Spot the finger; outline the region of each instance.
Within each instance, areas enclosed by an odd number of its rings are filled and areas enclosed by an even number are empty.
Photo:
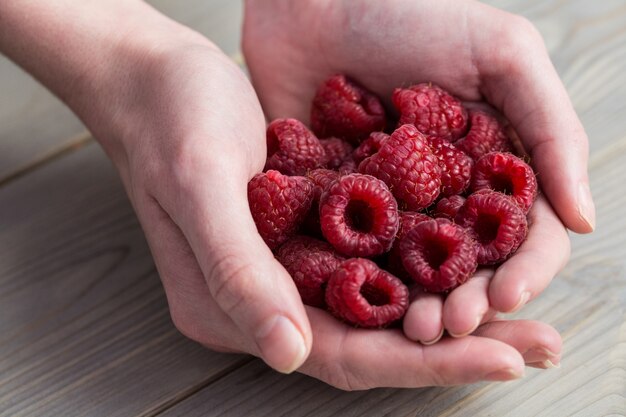
[[[543,291],[549,284],[552,279],[563,267],[569,258],[570,250],[570,242],[567,232],[547,201],[540,196],[533,206],[529,214],[529,233],[527,239],[513,256],[499,267],[491,281],[489,288],[489,300],[492,307],[501,312],[510,312],[518,310],[531,299]]]
[[[236,351],[259,355],[255,344],[250,344],[231,319],[221,309],[213,299],[192,250],[181,231],[155,200],[148,198],[134,202],[165,291],[172,319],[177,328],[186,336],[214,350],[227,351]]]
[[[524,367],[523,359],[517,350],[502,342],[487,338],[470,336],[460,339],[446,338],[433,345],[424,346],[409,340],[399,331],[387,329],[383,330],[354,329],[340,323],[327,313],[311,307],[308,312],[316,336],[310,356],[300,371],[342,389],[353,390],[367,389],[375,387],[413,387],[458,385],[484,380],[502,381],[518,378],[523,375]]]
[[[443,306],[443,323],[445,328],[452,337],[463,337],[473,332],[480,324],[483,320],[483,317],[489,312],[488,287],[493,271],[489,269],[484,269],[479,271],[464,284],[453,290],[447,297]]]
[[[411,340],[420,342],[425,345],[435,344],[442,337],[444,329],[442,322],[442,317],[443,299],[441,295],[428,293],[419,290],[411,302],[403,320],[403,329],[405,336]]]
[[[576,232],[583,233],[591,232],[595,226],[595,210],[590,191],[587,171],[588,151],[588,138],[568,96],[567,92],[551,62],[540,35],[528,21],[517,18],[517,26],[509,24],[502,28],[502,42],[508,45],[494,62],[492,49],[485,52],[492,59],[479,59],[477,63],[484,66],[478,70],[486,76],[483,92],[490,102],[500,109],[511,122],[530,154],[541,185],[551,203],[567,227]]]
[[[528,320],[517,320],[513,321],[501,320],[497,320],[482,325],[472,334],[475,336],[486,337],[500,341],[513,347],[522,354],[527,365],[542,368],[547,368],[556,367],[560,364],[562,345],[562,339],[558,332],[552,327],[547,324],[541,322]]]
[[[224,312],[232,319],[242,333],[255,343],[262,358],[272,367],[281,372],[291,372],[302,364],[309,352],[311,343],[310,327],[301,300],[291,277],[276,260],[257,232],[247,202],[247,178],[238,176],[232,165],[218,166],[220,162],[214,162],[210,173],[204,172],[200,166],[191,176],[193,183],[175,187],[183,192],[177,200],[184,203],[166,210],[175,213],[172,218],[179,225],[190,245],[203,273],[211,295]],[[227,172],[230,174],[216,178],[215,172]]]

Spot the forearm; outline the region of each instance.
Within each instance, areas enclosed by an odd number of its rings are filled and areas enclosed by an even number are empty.
[[[141,0],[12,0],[0,2],[0,51],[25,69],[67,104],[83,121],[112,157],[120,154],[120,144],[118,139],[128,124],[119,117],[128,118],[129,108],[142,101],[138,85],[146,75],[146,69],[158,65],[160,55],[193,43],[210,43],[204,37],[164,16]]]
[[[196,34],[164,16],[142,1],[138,0],[53,0],[44,2],[35,0],[0,1],[0,51],[25,69],[63,100],[80,116],[86,102],[96,97],[104,97],[105,80],[124,78],[125,66],[131,59],[138,60],[147,53],[166,46],[181,36],[192,37]]]

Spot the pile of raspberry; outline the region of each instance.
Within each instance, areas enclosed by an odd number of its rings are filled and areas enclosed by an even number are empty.
[[[311,129],[296,119],[276,119],[267,127],[267,158],[264,172],[256,175],[248,184],[248,196],[251,212],[259,232],[278,260],[291,275],[305,304],[326,309],[339,319],[358,327],[377,328],[400,322],[408,308],[410,288],[418,287],[427,292],[446,293],[466,282],[479,265],[495,265],[508,259],[526,238],[528,213],[537,195],[537,180],[532,168],[514,153],[514,147],[501,120],[489,112],[465,108],[460,100],[436,85],[425,83],[395,90],[391,99],[400,117],[393,121],[377,96],[344,75],[334,75],[320,86],[312,102]]]

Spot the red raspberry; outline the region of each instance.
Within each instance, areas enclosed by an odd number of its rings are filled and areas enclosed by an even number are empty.
[[[307,177],[314,183],[313,198],[311,208],[303,223],[303,231],[308,234],[318,237],[322,237],[320,222],[319,207],[319,203],[322,192],[334,181],[338,179],[341,175],[338,172],[326,169],[317,169],[307,173]]]
[[[341,175],[345,175],[349,174],[356,173],[358,165],[355,161],[352,156],[350,156],[346,158],[338,169],[338,171]]]
[[[324,163],[326,158],[324,150],[320,142],[306,126],[299,121],[294,119],[276,119],[269,124],[267,130],[267,157],[265,170],[275,169],[285,175],[303,175],[309,170],[321,167]]]
[[[529,211],[537,194],[537,181],[534,173],[531,167],[522,160],[514,155],[507,153],[492,152],[481,157],[477,162],[474,169],[471,184],[471,189],[473,192],[485,189],[490,189],[511,196],[522,209],[525,214]]]
[[[325,151],[326,157],[326,168],[335,170],[338,169],[347,158],[351,156],[353,149],[352,145],[345,141],[338,138],[329,138],[325,139],[319,139]]]
[[[349,174],[332,183],[323,193],[320,200],[320,222],[323,235],[334,248],[346,256],[365,257],[379,255],[389,250],[399,226],[397,204],[387,186],[381,181],[369,175]]]
[[[505,132],[504,128],[497,118],[490,114],[480,110],[469,110],[469,130],[466,136],[454,143],[456,146],[476,161],[487,153],[496,151],[499,152],[513,152],[513,147],[511,142]]]
[[[314,190],[314,200],[317,200],[319,202],[322,192],[334,181],[340,178],[341,175],[337,172],[329,169],[317,169],[311,171],[307,173],[307,177],[312,181],[315,187]]]
[[[411,229],[401,240],[399,244],[400,252],[403,265],[415,281],[420,284],[429,292],[447,292],[466,282],[476,269],[477,265],[477,249],[474,241],[463,228],[446,219],[435,219],[421,222]]]
[[[434,210],[434,217],[439,218],[446,218],[450,220],[454,220],[459,210],[465,202],[465,198],[459,195],[454,195],[449,197],[440,199],[437,203]]]
[[[393,103],[400,113],[399,125],[406,124],[414,124],[422,134],[434,137],[438,137],[451,142],[461,137],[466,132],[468,115],[461,102],[456,98],[441,88],[430,83],[423,83],[404,89],[397,89],[393,92],[392,99]]]
[[[328,243],[304,236],[295,236],[284,243],[276,252],[276,259],[282,264],[292,277],[297,287],[303,302],[308,305],[321,308],[325,308],[325,291],[326,285],[331,275],[345,258],[339,256]]]
[[[470,195],[459,211],[455,219],[456,223],[463,227],[467,228],[477,243],[478,251],[478,263],[484,265],[494,264],[503,261],[515,252],[527,235],[527,222],[526,217],[521,208],[510,197],[498,192],[483,190]]]
[[[399,240],[411,230],[418,224],[422,222],[432,220],[432,218],[426,214],[415,212],[399,211],[400,224],[399,229],[395,239]]]
[[[326,288],[326,302],[331,313],[337,317],[353,325],[369,328],[379,328],[390,324],[403,317],[408,307],[408,301],[409,293],[407,287],[397,278],[380,268],[372,261],[360,258],[345,260],[331,276]]]
[[[378,97],[354,81],[343,75],[334,75],[323,83],[319,88],[313,100],[311,115],[311,123],[313,131],[321,137],[335,136],[349,141],[356,144],[369,135],[373,131],[380,131],[385,127],[386,121],[384,109]]]
[[[400,222],[398,231],[391,250],[390,250],[387,262],[387,268],[394,274],[404,280],[409,277],[402,264],[399,248],[399,243],[404,235],[405,235],[418,224],[424,221],[432,220],[432,218],[425,214],[416,212],[399,211],[399,216]]]
[[[300,225],[310,209],[313,197],[313,183],[306,177],[289,177],[281,174],[277,171],[271,170],[267,172],[255,175],[248,184],[248,199],[251,212],[259,233],[266,243],[272,250],[292,236]]]
[[[402,209],[417,211],[430,205],[436,198],[440,192],[441,180],[441,170],[438,160],[428,145],[425,137],[412,125],[403,125],[394,131],[390,137],[384,143],[377,153],[361,162],[359,166],[359,172],[375,176],[385,182],[392,191]]]
[[[382,146],[383,142],[387,140],[390,136],[383,132],[372,132],[369,137],[365,140],[355,149],[353,153],[353,157],[357,165],[366,158],[371,156],[379,151]]]
[[[429,138],[429,144],[434,154],[439,158],[441,169],[441,183],[442,181],[441,193],[445,196],[449,196],[463,193],[469,185],[472,172],[473,160],[467,155],[452,144],[440,138]]]

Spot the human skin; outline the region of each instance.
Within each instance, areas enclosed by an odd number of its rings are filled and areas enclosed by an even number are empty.
[[[596,221],[587,173],[588,143],[584,129],[550,60],[540,35],[530,22],[523,18],[474,1],[442,0],[392,0],[381,2],[366,0],[307,0],[295,3],[287,0],[247,0],[243,48],[253,83],[268,118],[293,117],[308,121],[311,100],[318,85],[331,74],[340,73],[350,75],[388,102],[394,88],[427,81],[438,84],[469,104],[486,103],[503,113],[519,136],[540,178],[543,192],[529,214],[530,232],[527,240],[514,256],[497,269],[493,278],[489,280],[477,276],[451,293],[445,300],[439,295],[417,294],[404,321],[405,333],[412,339],[431,344],[437,341],[445,329],[453,336],[466,336],[496,313],[516,311],[543,291],[568,259],[570,248],[566,227],[581,234],[591,232]]]
[[[200,35],[166,18],[139,0],[54,0],[48,1],[20,0],[0,3],[0,50],[37,78],[64,101],[80,117],[114,162],[146,235],[166,292],[173,322],[183,334],[214,350],[249,353],[260,357],[281,372],[301,371],[342,389],[360,389],[378,386],[408,387],[461,384],[482,380],[507,380],[522,376],[524,363],[543,368],[560,361],[561,338],[551,326],[535,321],[492,321],[481,325],[467,337],[449,338],[429,346],[414,342],[421,339],[420,318],[413,318],[417,331],[408,324],[404,330],[357,330],[339,322],[325,312],[302,305],[293,282],[258,235],[247,205],[246,188],[248,180],[263,168],[265,157],[265,119],[256,95],[246,77],[215,45]],[[286,84],[303,91],[293,97],[277,84],[276,99],[272,99],[267,76],[250,55],[255,78],[269,116],[279,114],[290,101],[312,96],[313,82],[326,75],[312,76],[314,67],[291,68],[309,74],[302,86],[294,78]],[[450,297],[476,299],[478,311],[485,306],[490,271],[484,271],[468,284],[467,294],[453,293]],[[411,307],[444,315],[446,309],[439,299],[423,295]],[[277,44],[289,56],[299,55],[293,44]],[[545,217],[547,226],[554,227],[552,212],[544,201]],[[247,21],[246,50],[250,53],[250,25]],[[565,230],[560,225],[552,231],[559,239]],[[562,263],[567,256],[555,255]],[[334,66],[330,72],[343,70]]]

